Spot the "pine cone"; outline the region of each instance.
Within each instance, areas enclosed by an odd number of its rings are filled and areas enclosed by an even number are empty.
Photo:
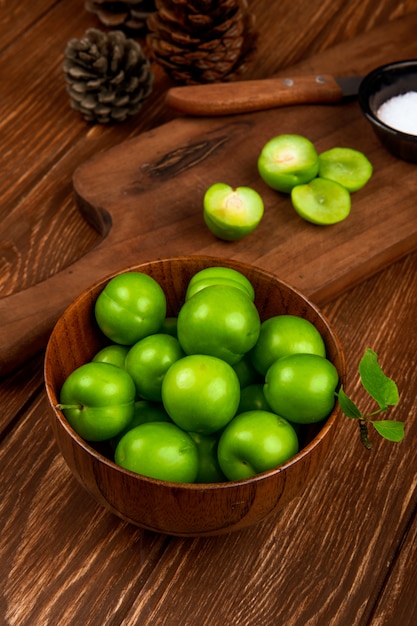
[[[105,123],[124,120],[129,116],[137,113],[152,89],[153,75],[150,70],[150,64],[138,42],[128,38],[120,31],[102,32],[96,29],[89,28],[81,39],[72,39],[67,43],[63,67],[72,108],[81,112],[86,121]]]
[[[155,11],[155,0],[127,0],[123,1],[93,0],[85,0],[85,8],[90,12],[96,14],[101,22],[106,26],[113,28],[117,28],[132,33],[145,32],[147,29],[147,19],[151,13]]]
[[[157,11],[149,17],[147,41],[152,56],[174,80],[189,84],[215,82],[234,79],[244,72],[250,53],[253,53],[255,44],[254,17],[249,13],[247,0],[168,0],[156,0]]]

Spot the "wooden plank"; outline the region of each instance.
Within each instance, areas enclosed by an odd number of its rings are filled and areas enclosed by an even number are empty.
[[[51,624],[66,623],[100,626],[104,623],[205,626],[217,624],[270,626],[289,623],[293,626],[349,625],[360,626],[368,623],[387,572],[387,564],[392,563],[415,510],[415,441],[417,425],[413,419],[417,406],[414,389],[401,386],[402,401],[396,417],[407,420],[406,441],[395,445],[373,437],[374,449],[370,452],[360,447],[355,424],[342,418],[332,454],[310,487],[278,517],[274,517],[259,526],[229,536],[201,539],[169,539],[131,527],[98,507],[70,475],[56,449],[46,418],[46,398],[37,395],[0,450],[0,466],[2,470],[2,497],[0,501],[0,519],[6,520],[0,539],[0,559],[3,584],[3,615],[11,623]],[[346,352],[349,384],[347,390],[363,409],[365,399],[357,383],[357,362],[365,347],[372,346],[380,355],[384,370],[396,380],[411,381],[410,363],[414,363],[416,347],[415,323],[417,254],[412,255],[323,308],[338,330]]]
[[[81,1],[77,7],[61,1],[43,15],[30,12],[35,23],[3,52],[0,68],[0,82],[8,86],[0,103],[0,127],[5,174],[0,182],[2,229],[8,236],[2,242],[2,256],[0,268],[1,295],[6,296],[50,277],[50,270],[37,260],[37,245],[43,236],[46,241],[50,240],[48,228],[55,215],[62,213],[60,227],[67,226],[68,205],[63,200],[64,190],[54,198],[53,208],[44,209],[44,203],[36,204],[27,196],[31,185],[44,176],[47,169],[59,160],[69,142],[82,141],[85,159],[99,150],[151,126],[157,117],[163,123],[165,114],[155,98],[151,98],[145,116],[139,115],[130,123],[110,129],[88,127],[69,107],[61,66],[65,42],[72,36],[81,36],[87,26],[99,25],[94,16],[84,10]],[[396,9],[395,4],[387,0],[376,17],[366,1],[352,16],[351,2],[338,8],[335,2],[323,2],[326,20],[311,7],[303,12],[302,19],[292,3],[290,10],[291,29],[287,21],[284,29],[279,28],[281,46],[272,52],[266,37],[261,37],[256,63],[248,75],[268,74],[305,55],[310,39],[319,34],[316,48],[327,47],[336,40],[343,40],[372,25],[411,10],[407,3]],[[62,245],[59,269],[76,259],[97,241],[84,222],[80,218],[76,235],[77,246]],[[19,2],[4,10],[3,19],[16,26],[18,16],[30,15]],[[261,1],[253,4],[262,33],[266,28],[268,12],[263,11]],[[294,33],[300,32],[299,19],[311,21],[308,38],[294,40]],[[155,96],[160,95],[169,83],[158,71],[155,83]],[[343,28],[334,26],[341,12],[347,12],[348,19],[340,19]],[[73,209],[70,214],[72,223],[76,223],[77,217]],[[51,198],[51,190],[44,190],[46,197]],[[21,49],[26,50],[23,58],[18,54]],[[56,115],[49,115],[52,106]]]
[[[46,399],[44,394],[38,394],[24,418],[8,437],[0,452],[0,466],[2,470],[0,513],[3,524],[0,542],[2,584],[1,621],[6,624],[100,624],[119,623],[117,616],[127,611],[164,550],[167,540],[164,536],[144,532],[116,520],[95,503],[70,474],[52,438],[50,429],[45,427]]]
[[[0,404],[1,408],[0,417],[0,439],[2,439],[7,431],[12,428],[14,423],[18,421],[23,413],[33,400],[33,397],[39,394],[39,390],[43,388],[43,354],[38,354],[30,359],[20,368],[3,379],[0,389]]]
[[[2,138],[2,177],[0,181],[0,234],[0,297],[5,297],[44,280],[81,256],[98,242],[100,236],[82,217],[73,203],[71,178],[73,170],[86,158],[142,129],[147,130],[161,119],[161,105],[158,100],[169,81],[161,76],[148,103],[148,114],[118,127],[92,126],[85,123],[81,116],[71,109],[61,66],[66,42],[73,37],[81,37],[89,26],[97,26],[95,16],[81,8],[75,11],[72,3],[57,3],[43,15],[12,45],[1,53],[0,84],[9,86],[0,99],[0,134]],[[22,48],[26,51],[24,55],[18,54]]]
[[[345,418],[341,420],[333,454],[312,485],[278,517],[250,530],[218,540],[172,541],[125,620],[126,625],[138,623],[141,615],[152,615],[152,624],[186,623],[190,626],[220,624],[269,626],[273,624],[348,626],[374,625],[371,616],[389,565],[393,560],[410,519],[415,516],[416,490],[414,442],[416,424],[412,418],[417,407],[416,395],[406,387],[400,389],[403,401],[395,416],[406,421],[406,440],[396,446],[371,435],[375,448],[370,452],[360,447],[355,424]],[[331,320],[335,318],[347,352],[349,392],[364,410],[370,408],[357,384],[356,364],[364,348],[371,346],[382,356],[381,362],[387,373],[400,380],[414,358],[415,343],[403,329],[412,327],[417,295],[417,253],[401,264],[394,265],[383,274],[365,282],[354,291],[354,295],[346,294],[324,308]],[[410,585],[402,590],[412,593],[392,624],[413,624],[406,610],[414,600],[415,561],[402,562]],[[397,289],[398,271],[405,278],[401,289]],[[381,605],[381,614],[391,602],[385,597]],[[396,346],[391,355],[386,348],[389,336],[389,346]],[[363,320],[367,320],[365,337]]]
[[[233,256],[273,271],[318,302],[324,302],[417,246],[417,223],[414,210],[414,198],[417,191],[417,181],[414,176],[415,166],[395,159],[382,149],[359,112],[357,103],[341,106],[296,107],[218,119],[180,119],[116,147],[78,168],[74,176],[75,192],[85,214],[112,226],[103,244],[80,262],[78,272],[84,276],[87,265],[105,267],[118,264],[122,247],[126,266],[134,262],[138,255],[152,257],[167,254],[203,252],[219,256]],[[271,191],[260,179],[256,167],[257,158],[264,143],[279,132],[302,132],[314,142],[319,152],[338,145],[353,147],[367,154],[374,167],[374,175],[365,188],[352,195],[352,212],[347,220],[326,229],[305,222],[293,211],[288,196]],[[202,217],[203,194],[211,184],[220,181],[236,186],[245,184],[257,190],[265,201],[265,216],[260,226],[251,236],[232,244],[217,241],[205,226]],[[392,210],[392,196],[395,195],[396,211]],[[407,179],[407,185],[397,184],[403,178]]]
[[[354,103],[340,107],[296,107],[220,120],[177,119],[96,156],[78,169],[73,183],[84,213],[106,234],[111,214],[113,227],[101,243],[71,266],[36,285],[0,301],[0,315],[3,327],[0,333],[1,371],[18,361],[23,349],[33,351],[43,346],[57,316],[80,291],[100,277],[132,262],[169,254],[202,253],[229,256],[261,265],[302,289],[320,303],[404,254],[416,245],[414,210],[415,181],[414,166],[394,159],[379,145]],[[254,166],[261,144],[272,135],[284,131],[309,133],[320,151],[339,143],[362,149],[374,163],[375,175],[369,184],[354,196],[354,208],[351,219],[328,229],[320,229],[303,222],[292,210],[287,199],[261,185]],[[201,203],[203,192],[208,185],[227,174],[231,184],[251,184],[265,195],[267,211],[261,227],[250,237],[231,245],[215,240],[201,222]],[[394,41],[409,41],[395,55],[411,54],[417,49],[413,32],[417,18],[416,14],[405,20],[399,20],[321,54],[317,61],[309,60],[307,68],[317,70],[365,71],[394,54]],[[50,176],[58,176],[85,152],[80,142],[51,170]],[[48,197],[49,177],[35,188],[30,201],[40,203],[42,196]],[[54,233],[51,249],[56,250],[61,238]],[[53,209],[53,198],[49,197],[49,214]],[[391,210],[394,189],[396,211]],[[398,180],[407,180],[407,184],[398,185]],[[49,257],[58,260],[60,252]],[[75,242],[66,241],[72,250]]]
[[[32,0],[29,12],[26,0],[15,0],[8,2],[5,0],[0,4],[0,52],[21,36],[27,30],[45,13],[47,13],[56,2],[56,0]]]
[[[389,577],[373,613],[371,622],[372,626],[384,626],[411,625],[417,623],[417,606],[415,600],[417,593],[416,573],[417,569],[417,520],[414,515],[412,523],[407,531],[399,556],[394,562]]]
[[[84,9],[84,2],[78,2],[31,3],[30,12],[23,2],[7,3],[0,9],[0,22],[3,26],[2,39],[9,38],[1,53],[0,84],[5,85],[0,102],[0,134],[2,138],[2,177],[0,181],[0,218],[1,222],[0,257],[0,297],[5,297],[41,282],[78,259],[98,242],[98,237],[73,207],[69,180],[75,165],[65,162],[65,153],[69,146],[78,145],[79,164],[98,152],[174,117],[163,105],[162,94],[172,84],[160,68],[154,66],[156,78],[152,95],[137,117],[116,127],[93,127],[84,123],[80,116],[70,109],[61,68],[65,44],[72,37],[80,37],[88,27],[93,26],[104,29],[96,17]],[[413,0],[407,0],[399,5],[393,0],[385,0],[375,13],[372,0],[361,1],[323,0],[318,11],[314,5],[303,5],[301,12],[297,2],[281,3],[273,11],[276,28],[271,29],[271,7],[262,0],[254,0],[251,5],[260,34],[256,60],[248,70],[247,77],[258,78],[269,75],[305,57],[414,10]],[[62,159],[64,167],[59,171],[61,183],[53,179],[54,189],[44,179]],[[41,262],[47,252],[53,262]],[[40,193],[30,194],[38,182]],[[304,32],[308,22],[308,33]]]
[[[415,623],[412,601],[415,596],[412,532],[405,536],[404,556],[394,561],[407,528],[411,529],[415,506],[413,487],[415,472],[414,428],[408,429],[405,445],[379,444],[370,455],[358,449],[352,423],[344,423],[332,459],[307,494],[280,518],[232,537],[202,540],[168,540],[141,532],[99,509],[71,478],[55,448],[45,417],[45,403],[36,392],[42,374],[28,367],[2,384],[1,404],[14,426],[3,433],[0,460],[2,478],[0,559],[1,585],[0,615],[9,624],[83,624],[164,625],[261,624],[281,623],[304,626],[372,624],[372,615],[386,626]],[[79,257],[86,228],[77,227],[77,216],[70,201],[70,176],[75,166],[93,154],[135,133],[135,122],[126,130],[87,129],[64,156],[57,142],[50,141],[58,164],[49,171],[34,161],[26,165],[40,168],[34,192],[21,189],[16,208],[22,212],[10,231],[0,226],[1,238],[7,233],[13,243],[16,229],[33,228],[28,248],[16,246],[18,256],[9,274],[15,291],[38,282]],[[416,254],[325,306],[345,345],[351,379],[355,380],[357,360],[365,347],[371,345],[381,354],[390,374],[403,382],[401,416],[416,414],[412,367],[415,362]],[[273,3],[281,15],[279,45],[275,45],[271,34],[260,43],[265,54],[255,72],[277,71],[282,60],[295,59],[305,44],[309,50],[358,26],[386,17],[388,3],[399,11],[409,3],[384,2],[375,7],[374,0],[334,3],[323,1],[319,9],[315,3]],[[52,237],[44,246],[44,262],[35,263],[38,244],[51,235],[51,218],[56,226],[64,225],[60,240]],[[263,33],[272,20],[264,2],[253,0]],[[62,30],[49,23],[48,40],[54,50],[62,48]],[[32,50],[13,41],[16,65]],[[392,55],[401,54],[402,36],[389,42]],[[82,1],[58,4],[72,11],[82,10]],[[10,170],[9,185],[19,187],[20,173]],[[47,133],[55,127],[55,121],[38,118]],[[16,121],[30,131],[31,118],[24,115]],[[2,144],[2,156],[13,154],[13,144]],[[312,13],[317,13],[313,32],[306,28]],[[0,63],[1,85],[10,67]],[[357,46],[353,56],[362,59],[365,47]],[[58,94],[61,83],[58,72],[52,78]],[[66,271],[56,287],[66,289]],[[383,579],[395,562],[392,581]],[[76,116],[64,122],[69,133]],[[327,27],[327,10],[335,30]],[[164,117],[160,104],[155,119]],[[60,216],[68,211],[74,211],[68,218]],[[349,390],[360,393],[354,384]],[[379,596],[385,582],[386,593]],[[86,249],[92,245],[87,236]]]
[[[12,32],[13,40],[1,53],[0,84],[4,87],[0,101],[0,134],[2,138],[1,162],[3,175],[0,181],[0,295],[4,296],[23,289],[48,275],[50,262],[46,263],[41,258],[46,251],[42,239],[51,240],[53,233],[67,232],[81,242],[80,255],[97,240],[97,235],[72,207],[70,175],[61,172],[59,180],[54,177],[53,168],[68,148],[86,133],[85,124],[71,111],[61,68],[65,43],[71,37],[81,36],[88,22],[75,4],[50,2],[49,11],[46,2],[43,10],[35,5],[28,10],[27,3],[19,2],[8,10],[4,9],[3,20],[10,19],[10,29],[2,30],[3,34]],[[64,266],[74,259],[74,251],[61,243],[59,255]],[[41,196],[31,196],[31,190],[40,180],[45,184]],[[56,248],[56,241],[49,245],[48,250]]]

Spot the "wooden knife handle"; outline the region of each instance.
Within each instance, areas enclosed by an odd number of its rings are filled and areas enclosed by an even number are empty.
[[[255,111],[296,104],[319,103],[330,103],[339,101],[343,98],[342,90],[333,77],[329,75],[317,75],[315,76],[304,76],[289,78],[273,78],[257,80],[184,86],[170,88],[167,92],[165,101],[167,105],[176,110],[189,115],[200,116],[217,116]]]

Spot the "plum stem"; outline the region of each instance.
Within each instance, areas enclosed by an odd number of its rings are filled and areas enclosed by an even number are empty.
[[[63,404],[59,403],[55,405],[55,408],[58,410],[72,409],[76,409],[80,410],[83,408],[81,404]]]

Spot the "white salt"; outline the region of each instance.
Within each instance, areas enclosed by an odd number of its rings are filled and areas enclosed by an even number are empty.
[[[411,91],[391,98],[380,106],[377,112],[378,118],[384,123],[394,129],[413,135],[417,135],[417,91]]]

